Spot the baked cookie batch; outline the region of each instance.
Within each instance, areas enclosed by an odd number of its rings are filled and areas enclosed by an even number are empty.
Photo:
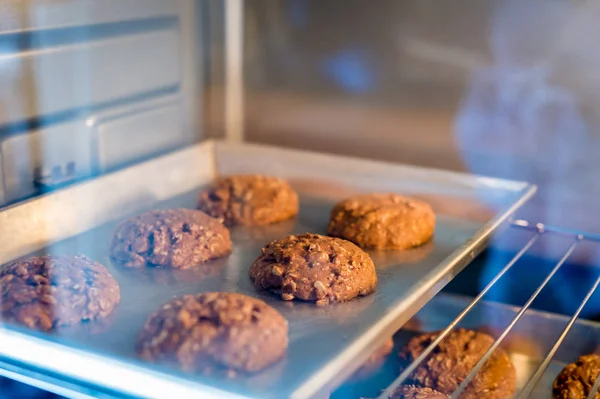
[[[338,203],[332,208],[326,236],[312,233],[283,237],[267,244],[249,268],[249,277],[257,290],[270,290],[283,301],[302,300],[321,305],[346,301],[375,292],[377,285],[376,265],[364,249],[404,250],[419,246],[431,240],[435,229],[435,213],[426,202],[394,194],[370,194],[352,197]],[[265,226],[295,218],[299,211],[298,195],[285,180],[267,176],[243,175],[222,178],[200,194],[196,210],[186,209],[152,210],[124,221],[115,228],[110,244],[111,259],[127,268],[156,266],[168,269],[187,269],[231,253],[232,245],[228,226]],[[288,322],[279,312],[259,299],[231,292],[209,292],[173,298],[150,315],[137,336],[135,348],[140,357],[148,361],[171,364],[185,371],[207,373],[224,373],[229,376],[259,372],[285,357],[288,344]],[[120,301],[120,286],[104,266],[84,256],[62,256],[31,257],[13,262],[0,270],[0,309],[2,318],[44,331],[109,317]],[[390,397],[398,399],[448,398],[495,340],[488,334],[459,328],[451,332]],[[516,376],[514,367],[505,350],[498,348],[462,393],[461,398],[508,398],[515,392]],[[571,398],[576,385],[586,396],[600,370],[599,356],[589,355],[566,367],[554,383],[555,398]],[[397,355],[407,364],[417,358],[436,337],[437,332],[415,336]],[[355,376],[377,367],[393,350],[394,342],[390,339],[372,355]]]

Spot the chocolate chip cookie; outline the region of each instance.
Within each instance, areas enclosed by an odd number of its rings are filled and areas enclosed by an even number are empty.
[[[494,339],[489,335],[476,331],[459,328],[449,334],[417,368],[409,378],[408,382],[415,385],[428,387],[449,395],[462,383],[475,365],[484,354],[494,343]],[[464,399],[484,398],[491,399],[501,399],[509,397],[513,394],[516,384],[516,371],[507,354],[503,349],[497,349],[471,381],[460,397]],[[408,344],[399,354],[401,360],[408,364],[418,357],[440,333],[434,332],[420,335],[410,340]]]
[[[250,373],[260,371],[283,357],[288,346],[288,323],[277,311],[258,299],[235,293],[214,292],[194,295],[186,295],[166,303],[149,317],[137,338],[136,349],[142,358],[151,361],[177,365],[185,371],[210,373],[222,371],[231,374],[238,372]]]
[[[165,209],[163,210],[153,210],[129,219],[121,223],[114,231],[110,246],[111,255],[114,260],[123,264],[127,267],[141,267],[147,265],[163,266],[178,269],[185,269],[204,262],[227,255],[231,252],[230,234],[227,228],[219,221],[198,210],[182,209]]]
[[[446,395],[442,393],[426,387],[419,387],[408,385],[404,385],[399,387],[390,395],[389,399],[450,399],[450,396]]]
[[[590,393],[596,380],[600,375],[600,355],[594,354],[582,356],[575,362],[569,364],[563,368],[554,381],[553,386],[553,398],[558,399],[586,399]],[[597,392],[593,398],[600,399],[600,392]]]
[[[82,255],[74,256],[35,256],[13,262],[0,269],[0,284],[1,296],[0,307],[2,319],[17,322],[31,328],[46,331],[65,326],[106,317],[112,312],[120,300],[120,290],[117,282],[104,266]]]
[[[353,242],[363,248],[401,250],[419,246],[430,240],[434,234],[435,224],[435,215],[431,207],[425,202],[395,194],[368,194],[349,198],[337,204],[332,210],[327,231],[329,235],[346,239]]]
[[[285,180],[274,177],[259,175],[239,175],[221,178],[207,190],[201,193],[198,203],[199,209],[216,218],[222,219],[227,226],[240,225],[254,226],[271,224],[293,218],[298,214],[299,208],[298,195]]]
[[[250,277],[257,288],[277,291],[283,300],[301,299],[307,301],[314,301],[318,304],[346,301],[356,297],[371,294],[376,290],[377,278],[374,265],[368,254],[352,243],[342,239],[307,233],[299,236],[292,235],[280,240],[275,240],[263,248],[260,256],[255,260],[250,269]]]

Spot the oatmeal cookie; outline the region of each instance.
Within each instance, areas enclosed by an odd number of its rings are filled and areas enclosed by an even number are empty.
[[[390,399],[450,399],[450,396],[426,387],[419,387],[408,385],[404,385],[399,387],[390,395]]]
[[[149,361],[174,364],[186,371],[208,373],[222,371],[232,374],[238,371],[250,373],[260,371],[283,357],[288,346],[288,323],[277,311],[258,299],[235,293],[214,292],[194,295],[186,295],[166,303],[149,317],[137,339],[136,349],[142,358]]]
[[[297,215],[299,210],[299,204],[298,195],[285,180],[274,177],[259,175],[238,175],[221,178],[207,190],[201,193],[198,203],[199,209],[216,218],[223,219],[225,224],[229,226],[238,225],[246,225],[251,226],[266,225],[290,219]]]
[[[410,377],[408,382],[420,386],[425,386],[449,395],[453,393],[483,355],[494,344],[494,339],[488,334],[460,328],[451,332],[417,368]],[[513,394],[516,384],[516,372],[514,367],[505,351],[498,348],[475,376],[461,395],[461,399],[471,399],[484,397],[488,399],[501,399],[509,397]],[[410,340],[408,344],[400,353],[400,358],[407,363],[411,362],[421,354],[440,333],[434,332],[420,335]]]
[[[104,266],[82,255],[74,256],[35,256],[13,262],[0,269],[0,284],[1,296],[0,307],[2,319],[17,322],[31,328],[46,331],[65,326],[107,317],[120,301],[120,289],[117,282]]]
[[[368,254],[350,242],[342,239],[306,233],[298,236],[292,235],[280,240],[275,240],[263,248],[260,256],[255,260],[250,269],[250,277],[257,288],[273,290],[280,293],[283,300],[292,300],[296,298],[307,301],[314,301],[318,304],[345,301],[372,293],[376,290],[377,278],[374,265]]]
[[[590,393],[596,380],[600,375],[600,355],[594,354],[580,356],[576,362],[568,364],[558,375],[554,381],[553,386],[553,399],[586,399]],[[600,392],[596,392],[594,398],[600,399]]]
[[[329,235],[346,239],[353,242],[362,248],[402,250],[422,245],[432,238],[435,226],[435,215],[431,207],[426,202],[394,194],[371,194],[352,197],[337,204],[332,210],[327,231]]]
[[[166,266],[178,269],[186,269],[194,265],[227,255],[231,252],[231,244],[229,231],[221,222],[198,210],[180,209],[167,209],[163,210],[152,210],[124,221],[114,231],[110,246],[111,255],[114,260],[123,264],[127,267],[141,267],[147,265]]]

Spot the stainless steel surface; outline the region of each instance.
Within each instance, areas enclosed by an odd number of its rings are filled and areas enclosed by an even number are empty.
[[[515,312],[508,321],[502,323],[501,332],[494,343],[473,368],[465,379],[452,394],[452,399],[457,399],[490,356],[505,340],[514,330],[519,322],[528,323],[528,315],[531,311],[530,307],[539,295],[546,287],[550,281],[562,267],[568,267],[567,263],[572,254],[585,243],[598,245],[598,236],[594,234],[587,234],[541,224],[532,224],[523,220],[517,220],[512,223],[512,229],[527,231],[530,235],[525,245],[491,281],[476,298],[466,303],[464,308],[458,312],[457,316],[442,329],[439,335],[414,362],[407,366],[379,397],[381,399],[388,398],[392,392],[406,380],[409,376],[453,329],[469,317],[475,308],[480,305],[481,300],[492,287],[497,284],[500,280],[538,240],[554,236],[558,236],[563,240],[570,242],[567,248],[551,270],[534,290],[531,296],[520,308],[516,308]],[[570,318],[558,317],[567,320],[563,325],[557,323],[544,332],[545,340],[541,336],[535,337],[535,341],[543,343],[547,348],[546,355],[538,360],[536,364],[528,369],[529,374],[518,387],[517,395],[518,399],[531,397],[536,398],[544,391],[549,391],[545,396],[550,397],[552,382],[557,372],[553,365],[562,346],[569,337],[574,340],[573,336],[578,331],[572,331],[579,316],[600,285],[600,274],[596,270],[593,283],[585,292],[578,307]],[[575,348],[570,345],[570,361],[575,361],[572,357],[594,352],[597,348]],[[555,332],[557,336],[552,339],[547,339],[548,331]],[[600,324],[592,323],[599,331]],[[540,326],[534,327],[540,330],[545,327]],[[515,231],[509,231],[508,234],[515,234]]]
[[[426,169],[262,146],[221,142],[208,142],[29,202],[0,213],[0,241],[9,243],[2,262],[31,253],[83,253],[105,264],[122,286],[122,301],[114,317],[106,325],[67,329],[51,336],[32,333],[9,325],[0,330],[0,356],[96,388],[143,396],[151,388],[153,397],[174,396],[169,390],[176,385],[182,391],[212,387],[251,396],[307,398],[331,390],[353,372],[387,337],[391,335],[463,268],[484,246],[489,235],[534,192],[535,188],[527,184]],[[331,207],[337,201],[356,192],[395,191],[426,198],[432,205],[438,216],[435,239],[426,246],[405,252],[371,252],[378,269],[379,283],[377,293],[368,297],[326,307],[316,307],[310,303],[283,302],[269,293],[255,291],[247,276],[248,267],[266,242],[291,233],[315,232],[324,233]],[[287,178],[301,195],[301,212],[296,220],[262,228],[232,228],[234,250],[231,256],[187,272],[160,270],[130,271],[113,264],[108,257],[108,241],[115,223],[127,215],[156,207],[193,207],[199,189],[218,173],[255,173],[273,174]],[[172,369],[149,366],[137,360],[133,348],[135,335],[151,311],[175,295],[214,290],[237,291],[261,298],[279,310],[290,321],[290,347],[285,360],[257,376],[226,381],[199,376],[186,376]],[[492,199],[497,208],[493,211],[481,206],[482,198]]]

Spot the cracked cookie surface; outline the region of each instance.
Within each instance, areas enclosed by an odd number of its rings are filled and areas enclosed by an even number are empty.
[[[272,224],[290,219],[297,215],[299,210],[299,204],[298,195],[286,181],[275,177],[260,175],[237,175],[221,178],[209,188],[201,193],[198,202],[198,208],[215,218],[222,219],[227,226],[240,225],[255,226]]]
[[[31,328],[46,331],[65,326],[106,317],[112,312],[120,300],[120,290],[117,282],[104,266],[82,255],[72,256],[60,255],[56,256],[35,256],[13,262],[0,269],[0,281],[1,299],[0,306],[2,319],[17,322]]]
[[[568,364],[558,375],[554,381],[553,386],[553,398],[558,399],[586,399],[590,393],[596,380],[600,375],[600,355],[594,354],[580,356],[576,362]],[[600,399],[600,392],[597,392],[593,398]]]
[[[494,342],[492,337],[484,333],[466,329],[458,328],[448,334],[422,363],[416,368],[407,381],[412,384],[431,388],[450,396],[465,379],[472,369]],[[471,399],[484,397],[490,399],[501,399],[510,397],[514,392],[516,384],[516,371],[506,352],[497,348],[460,396],[461,399]],[[435,339],[439,333],[434,332],[419,335],[410,340],[406,347],[402,349],[399,355],[401,360],[408,364],[416,359]]]
[[[185,371],[198,371],[206,373],[224,371],[233,374],[237,372],[257,372],[274,363],[285,355],[288,343],[288,324],[285,318],[274,309],[262,301],[245,295],[234,293],[215,292],[193,295],[187,295],[169,301],[149,317],[137,338],[136,349],[142,358],[154,362],[163,362],[177,365]]]
[[[261,255],[255,260],[250,269],[250,277],[256,287],[262,289],[267,289],[279,292],[283,300],[292,300],[296,298],[305,301],[313,301],[319,304],[345,301],[372,293],[376,290],[377,278],[374,265],[369,255],[354,244],[343,239],[315,234],[290,235],[283,239],[273,241],[262,249]]]
[[[142,267],[148,264],[183,269],[214,259],[228,255],[231,251],[231,243],[229,230],[218,220],[213,218],[201,211],[188,209],[165,209],[150,211],[126,220],[116,227],[112,237],[110,248],[112,258],[128,267]]]
[[[435,215],[431,207],[423,201],[394,194],[369,194],[352,197],[338,203],[331,211],[330,220],[327,231],[329,235],[346,239],[353,242],[363,248],[401,250],[419,246],[430,240],[434,234],[435,224]]]

